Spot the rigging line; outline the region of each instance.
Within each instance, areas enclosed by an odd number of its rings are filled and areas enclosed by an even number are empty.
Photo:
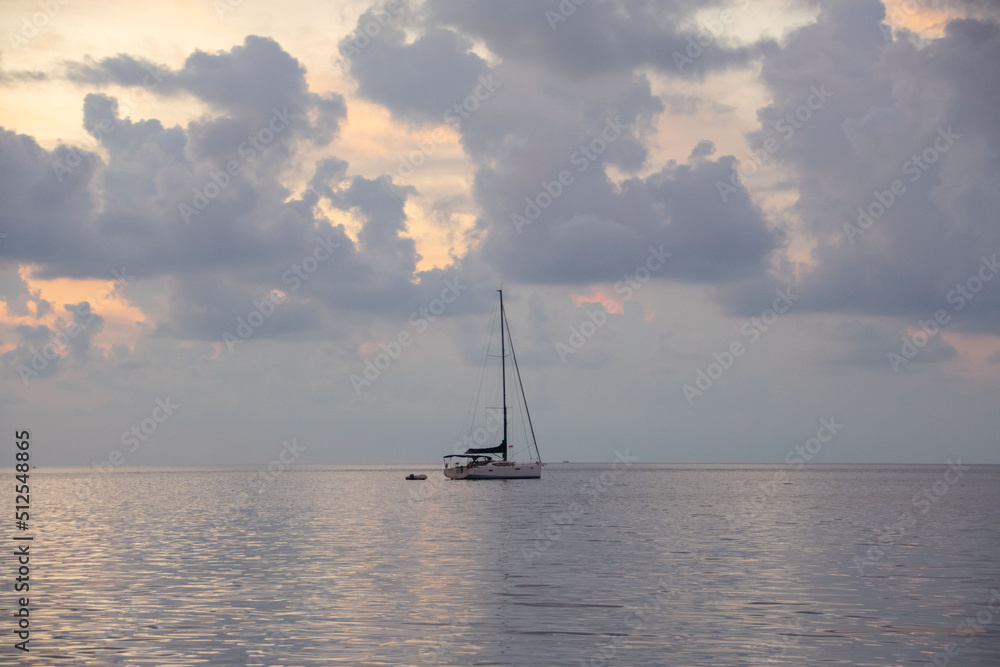
[[[494,337],[498,327],[498,322],[502,327],[502,317],[498,306],[494,311],[489,332],[486,342],[486,354],[483,361],[483,392],[482,403],[477,402],[477,407],[483,407],[483,427],[482,431],[485,435],[485,441],[476,443],[477,447],[496,446],[498,438],[496,432],[498,425],[497,421],[491,417],[489,404],[500,402],[502,378],[499,373],[494,372],[494,366],[490,365],[489,372],[486,366],[490,364],[489,359],[501,356],[491,353],[495,342]]]
[[[477,413],[485,383],[486,371],[486,363],[489,356],[490,349],[490,343],[496,323],[496,318],[494,314],[490,321],[489,331],[484,343],[476,386],[476,391],[470,403],[468,411],[461,430],[459,434],[459,441],[463,435],[471,435],[474,431]]]
[[[530,412],[527,406],[526,396],[524,394],[523,385],[519,371],[519,367],[517,363],[516,356],[513,345],[511,345],[511,353],[521,393],[524,398],[524,404],[525,412],[531,433],[533,443],[539,463],[541,464],[540,452],[538,451],[537,442],[530,416]],[[508,338],[510,338],[510,330],[509,323],[501,322],[502,327],[506,324],[508,334]]]
[[[531,446],[531,441],[527,431],[526,420],[524,409],[526,404],[526,400],[517,383],[514,383],[514,390],[515,398],[513,407],[514,413],[514,421],[520,435],[519,442],[524,443],[523,447],[517,450],[516,455],[525,452],[530,456]]]

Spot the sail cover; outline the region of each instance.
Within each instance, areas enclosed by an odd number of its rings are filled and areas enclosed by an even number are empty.
[[[474,455],[479,454],[494,454],[505,455],[506,451],[506,443],[505,441],[492,448],[484,448],[470,449],[466,450],[466,454]]]

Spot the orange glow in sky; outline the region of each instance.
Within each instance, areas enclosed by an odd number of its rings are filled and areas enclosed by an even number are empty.
[[[590,303],[601,303],[610,314],[624,314],[624,303],[607,288],[597,285],[592,285],[584,292],[574,292],[570,298],[577,307],[582,307],[583,304]]]
[[[895,28],[904,28],[910,31],[923,34],[928,37],[940,37],[944,35],[944,29],[948,21],[953,17],[948,12],[921,6],[912,0],[884,0],[886,15],[885,22]]]
[[[141,309],[128,303],[121,290],[116,291],[116,280],[76,280],[63,278],[51,280],[36,279],[31,277],[32,267],[22,266],[18,272],[30,292],[52,304],[52,312],[41,318],[30,316],[19,316],[11,314],[5,304],[3,318],[9,326],[23,325],[38,326],[43,324],[56,331],[67,326],[73,316],[64,309],[66,304],[90,303],[91,310],[104,319],[103,330],[94,336],[93,343],[99,347],[108,347],[114,344],[125,344],[131,347],[139,334],[134,325],[148,321],[146,315]],[[34,312],[33,303],[28,306]]]

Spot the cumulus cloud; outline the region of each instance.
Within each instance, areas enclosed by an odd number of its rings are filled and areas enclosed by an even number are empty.
[[[53,310],[52,303],[41,297],[41,291],[31,289],[17,271],[17,267],[12,267],[6,270],[0,270],[0,300],[4,301],[8,314],[21,317],[32,316],[36,319],[42,319]],[[0,244],[6,237],[5,233],[0,238]]]
[[[909,319],[926,318],[942,307],[954,316],[954,327],[976,331],[1000,332],[1000,281],[978,286],[991,270],[993,253],[1000,252],[1000,230],[995,221],[1000,205],[1000,131],[994,91],[1000,86],[1000,24],[970,19],[950,21],[943,37],[928,40],[902,31],[888,42],[879,26],[885,11],[877,1],[824,2],[817,21],[796,31],[783,48],[765,59],[761,76],[775,102],[760,110],[761,129],[749,136],[754,149],[778,146],[772,158],[790,168],[799,197],[794,211],[815,243],[810,264],[800,271],[801,310],[891,315]],[[722,298],[738,313],[742,308],[744,294],[735,290]],[[829,92],[826,102],[807,108],[817,87]],[[963,288],[978,288],[970,299],[959,295]]]
[[[505,61],[516,60],[544,64],[563,75],[578,77],[598,76],[614,72],[631,72],[643,67],[653,67],[668,75],[682,77],[700,77],[711,71],[745,66],[774,46],[768,41],[747,45],[730,44],[731,39],[718,38],[706,28],[700,27],[694,19],[695,12],[705,9],[705,3],[687,0],[631,2],[627,3],[593,0],[582,5],[571,4],[575,11],[569,12],[566,3],[555,0],[540,3],[533,0],[511,0],[500,3],[488,1],[429,0],[426,4],[429,21],[453,25],[467,35],[483,40],[489,49]],[[709,46],[690,51],[694,58],[678,67],[678,57],[685,58],[692,40],[697,47],[699,38]],[[719,14],[727,7],[718,3]]]
[[[63,370],[67,360],[79,365],[91,360],[92,337],[103,330],[104,318],[91,310],[89,302],[81,302],[76,304],[66,304],[63,309],[71,315],[68,321],[61,317],[56,319],[55,326],[51,328],[46,325],[18,325],[12,328],[18,342],[14,348],[0,356],[0,370],[6,377],[18,377],[26,384],[36,378],[54,378]]]
[[[59,373],[63,359],[61,351],[65,344],[57,332],[44,325],[33,326],[29,325],[18,325],[13,329],[18,341],[16,347],[0,356],[0,366],[7,377],[18,378],[27,383],[36,378],[51,378]]]
[[[550,371],[530,374],[538,392],[540,425],[579,424],[582,457],[599,460],[607,427],[650,441],[650,460],[691,457],[645,437],[650,414],[665,414],[707,457],[743,457],[746,427],[763,424],[759,457],[783,456],[796,437],[792,422],[820,406],[850,423],[858,442],[908,441],[898,458],[933,460],[934,422],[943,406],[961,411],[971,454],[995,458],[981,415],[988,414],[990,367],[964,372],[999,346],[965,335],[1000,328],[993,254],[1000,256],[997,4],[983,0],[927,0],[910,16],[889,16],[876,0],[590,0],[580,3],[559,0],[370,0],[280,23],[246,5],[227,25],[273,28],[275,38],[242,34],[220,51],[193,32],[123,23],[156,38],[142,51],[134,37],[93,47],[63,24],[17,55],[18,72],[0,69],[0,86],[13,97],[0,136],[0,288],[8,312],[0,369],[29,419],[50,420],[69,460],[103,460],[110,438],[147,411],[154,396],[183,395],[184,415],[162,433],[159,462],[268,459],[257,443],[299,428],[300,441],[315,437],[328,461],[350,455],[329,438],[331,422],[370,456],[422,429],[431,456],[444,413],[464,387],[462,363],[479,364],[487,310],[503,281],[521,363]],[[777,289],[795,305],[694,410],[686,409],[681,387],[775,302]],[[60,110],[71,96],[85,140],[55,141],[16,112],[37,103],[40,93]],[[409,333],[414,342],[359,396],[350,373],[372,373],[362,358]],[[889,358],[941,308],[951,319],[894,375]],[[393,176],[399,140],[423,147],[431,134],[438,147],[419,173]],[[73,279],[109,279],[124,272],[114,303],[62,296],[84,286]],[[599,424],[604,409],[609,394],[628,407],[616,424]],[[559,348],[587,321],[596,329],[572,355]],[[751,181],[746,147],[731,148],[741,137],[768,165]],[[871,461],[871,452],[846,442],[837,456]],[[80,417],[88,419],[89,443],[78,439]],[[632,279],[643,283],[642,292],[615,289]],[[399,420],[379,419],[390,401]],[[167,443],[194,442],[189,455]]]
[[[449,24],[468,38],[430,27],[406,43],[403,30],[394,24],[383,27],[364,49],[347,56],[361,92],[404,118],[442,121],[442,110],[485,76],[497,84],[482,94],[457,126],[462,144],[476,166],[474,195],[482,214],[476,226],[482,244],[463,262],[467,265],[484,260],[500,274],[519,280],[561,283],[614,281],[643,262],[651,247],[674,253],[675,260],[656,277],[709,282],[728,281],[764,270],[770,253],[783,242],[780,234],[771,229],[741,187],[725,206],[717,194],[716,180],[728,179],[732,158],[709,159],[697,148],[689,165],[666,164],[646,178],[613,183],[608,169],[631,173],[643,168],[648,158],[646,141],[666,107],[639,68],[650,65],[674,68],[669,49],[680,48],[688,35],[675,32],[675,22],[693,17],[695,4],[673,3],[655,8],[639,3],[615,10],[606,2],[581,7],[554,35],[545,19],[544,8],[537,5],[431,2],[425,6],[427,25]],[[708,69],[750,60],[749,54],[719,47],[704,55]],[[698,102],[696,97],[675,95],[667,97],[673,113],[692,114]],[[490,66],[472,52],[469,38],[481,40],[502,59]],[[420,83],[429,76],[446,78],[452,88]],[[566,85],[567,68],[575,75],[572,85]],[[605,38],[610,25],[614,44]],[[358,25],[372,22],[366,14]]]
[[[91,185],[101,161],[96,155],[76,148],[61,146],[51,151],[44,150],[32,137],[0,128],[0,199],[5,203],[0,212],[0,226],[8,236],[0,246],[0,258],[43,265],[64,263],[78,253],[83,256],[99,254],[94,242],[95,230],[91,213],[96,209]],[[58,177],[53,170],[53,164],[69,160],[77,166]]]
[[[355,38],[348,36],[341,42],[340,49],[347,59],[350,73],[359,83],[359,94],[384,106],[399,117],[414,121],[442,122],[449,108],[465,99],[487,69],[486,61],[471,51],[471,42],[453,31],[441,28],[430,29],[408,44],[404,31],[390,24],[376,35],[363,49],[351,48]],[[358,32],[362,31],[364,25],[373,19],[370,11],[359,17]]]
[[[759,207],[734,176],[736,158],[717,154],[711,140],[695,141],[687,161],[650,164],[648,141],[663,114],[690,115],[711,102],[700,95],[654,92],[645,71],[683,77],[672,56],[697,32],[698,3],[587,3],[553,26],[544,13],[559,6],[429,0],[411,15],[395,15],[359,50],[345,37],[339,49],[360,93],[407,123],[443,123],[455,102],[475,98],[453,125],[474,168],[472,193],[479,213],[469,253],[448,270],[480,273],[483,265],[512,280],[568,284],[617,281],[644,261],[651,249],[672,255],[654,278],[707,284],[732,313],[755,312],[780,287],[795,283],[802,311],[851,309],[870,314],[927,315],[978,267],[980,249],[1000,244],[987,212],[997,209],[997,151],[991,139],[974,145],[955,139],[864,233],[853,238],[843,231],[904,173],[907,161],[949,136],[997,136],[989,83],[996,80],[997,24],[973,19],[951,22],[943,38],[924,41],[904,32],[886,41],[883,6],[873,0],[822,3],[819,17],[778,45],[718,41],[697,55],[701,73],[762,62],[761,80],[774,101],[758,113],[761,128],[747,136],[755,151],[773,147],[800,196],[794,212],[815,241],[811,265],[798,270],[783,256],[787,230]],[[106,277],[113,266],[128,265],[143,278],[167,277],[171,303],[154,329],[162,334],[214,339],[270,289],[287,290],[285,276],[326,239],[338,250],[273,317],[261,336],[318,329],[340,310],[368,312],[409,307],[431,295],[423,282],[453,274],[415,270],[420,258],[408,231],[405,205],[419,193],[385,175],[351,175],[349,162],[331,154],[317,162],[306,190],[293,193],[282,176],[304,152],[302,144],[324,145],[334,137],[347,113],[343,96],[310,91],[303,66],[272,39],[250,36],[227,52],[194,51],[176,71],[130,54],[66,64],[66,76],[82,87],[125,86],[159,96],[191,96],[211,110],[183,126],[130,117],[128,103],[89,89],[83,101],[83,126],[101,144],[101,156],[70,145],[44,150],[30,137],[0,132],[0,187],[7,205],[0,218],[11,239],[0,246],[0,258],[37,265],[41,277]],[[995,327],[997,294],[984,291],[966,305],[964,326]],[[362,224],[354,239],[323,215],[321,203],[350,214]],[[359,31],[376,16],[373,9],[358,20]]]
[[[92,337],[104,329],[104,317],[92,311],[89,302],[84,301],[76,304],[67,304],[63,308],[72,315],[70,330],[75,333],[69,338],[68,345],[71,356],[79,361],[85,361],[90,357]]]
[[[335,312],[394,312],[425,303],[432,287],[419,285],[418,255],[407,233],[404,205],[415,189],[394,184],[389,176],[347,178],[348,162],[332,156],[318,162],[309,188],[298,194],[290,191],[282,175],[307,150],[300,144],[323,145],[337,132],[347,110],[339,93],[320,95],[308,90],[304,68],[272,39],[251,36],[228,52],[194,52],[181,69],[173,71],[127,54],[68,66],[68,76],[85,89],[107,85],[142,87],[147,95],[193,95],[214,110],[183,126],[166,127],[160,120],[128,118],[129,107],[104,92],[87,92],[83,102],[83,126],[99,143],[104,156],[65,144],[46,151],[31,137],[0,130],[0,194],[5,202],[0,225],[10,236],[0,246],[0,260],[35,265],[38,277],[107,278],[114,268],[127,265],[138,281],[160,279],[170,295],[150,324],[154,334],[220,341],[268,295],[283,294],[284,299],[254,335],[265,337],[321,330]],[[320,197],[363,220],[357,243],[318,211]],[[88,347],[91,333],[77,340],[81,356]],[[27,298],[14,290],[10,303]]]
[[[321,95],[309,91],[305,78],[305,68],[273,39],[251,35],[246,37],[243,44],[217,53],[196,51],[189,56],[180,70],[174,70],[125,53],[101,59],[67,63],[67,78],[82,85],[117,85],[143,88],[155,95],[190,95],[210,105],[226,117],[237,121],[249,132],[268,126],[276,111],[293,119],[289,130],[281,139],[303,136],[323,146],[332,138],[346,113],[343,97],[336,93]],[[316,115],[317,122],[310,122],[309,113]]]

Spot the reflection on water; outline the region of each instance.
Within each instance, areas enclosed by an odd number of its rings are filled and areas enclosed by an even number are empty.
[[[249,482],[252,471],[119,471],[109,474],[33,472],[32,664],[95,665],[767,665],[897,665],[944,664],[951,641],[951,665],[1000,665],[1000,595],[990,600],[1000,585],[1000,467],[974,467],[925,505],[915,500],[942,478],[945,466],[826,467],[797,471],[774,483],[776,466],[634,466],[611,476],[610,465],[548,466],[543,480],[451,482],[431,467],[426,482],[402,480],[414,469],[304,468]]]

